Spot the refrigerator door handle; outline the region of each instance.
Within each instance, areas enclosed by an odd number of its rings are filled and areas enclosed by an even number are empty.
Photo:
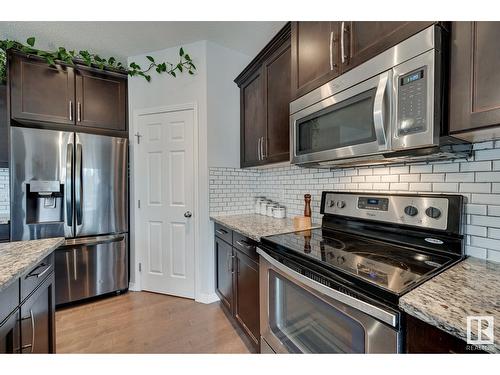
[[[66,217],[66,221],[68,228],[73,226],[72,199],[72,192],[73,170],[73,144],[68,142],[66,153],[66,178],[65,185]]]
[[[83,193],[82,176],[82,146],[79,142],[76,146],[76,151],[75,174],[75,196],[76,224],[81,226],[82,222],[82,197]]]

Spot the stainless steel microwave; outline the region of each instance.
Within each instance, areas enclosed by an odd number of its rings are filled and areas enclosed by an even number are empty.
[[[445,32],[437,24],[426,29],[296,100],[290,104],[290,115],[291,160],[293,164],[321,167],[383,163],[399,161],[460,157],[468,157],[471,147],[463,141],[449,136],[444,118],[445,88]]]

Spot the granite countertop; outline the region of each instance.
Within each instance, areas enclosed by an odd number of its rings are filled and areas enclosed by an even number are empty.
[[[0,244],[0,292],[4,289],[43,259],[64,243],[64,238],[60,237],[56,238],[12,242]]]
[[[248,237],[257,241],[262,237],[278,234],[287,233],[296,231],[293,224],[293,220],[290,218],[279,219],[257,214],[241,214],[239,215],[225,215],[211,216],[210,219],[215,222],[219,223]],[[305,230],[319,227],[319,225],[313,225],[309,228],[301,228],[301,230]]]
[[[467,316],[494,316],[494,345],[483,345],[482,349],[492,353],[500,353],[500,263],[470,257],[459,263],[413,290],[402,297],[399,302],[400,308],[409,314],[427,323],[437,327],[465,341],[467,337]]]

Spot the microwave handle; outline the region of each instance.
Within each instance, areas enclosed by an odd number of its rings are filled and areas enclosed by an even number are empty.
[[[378,84],[374,101],[373,110],[373,118],[376,138],[379,146],[379,149],[382,150],[388,149],[387,135],[386,129],[388,124],[386,124],[386,115],[384,112],[384,106],[386,98],[387,97],[386,92],[390,83],[390,71],[384,73],[380,75],[380,79]]]

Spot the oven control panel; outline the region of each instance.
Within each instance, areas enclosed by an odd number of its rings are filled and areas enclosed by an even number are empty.
[[[402,224],[441,230],[447,230],[448,220],[449,201],[446,197],[436,196],[400,195],[388,195],[340,193],[327,192],[323,202],[323,213],[355,218],[360,218],[396,224]]]

